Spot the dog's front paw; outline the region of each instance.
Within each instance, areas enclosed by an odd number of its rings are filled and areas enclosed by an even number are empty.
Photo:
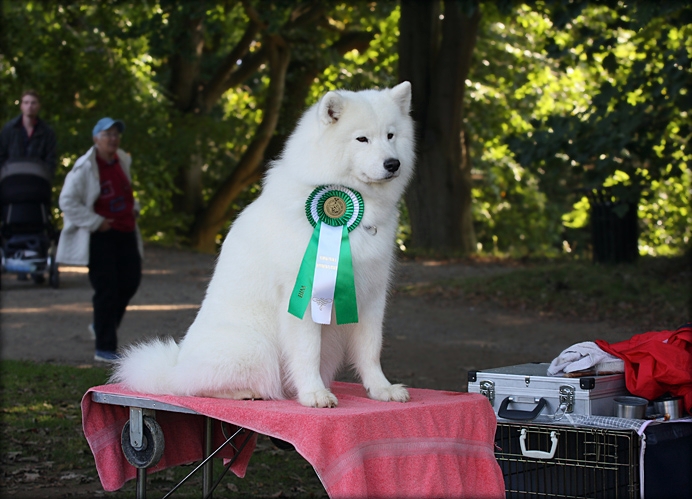
[[[326,407],[335,407],[339,404],[336,396],[327,389],[321,389],[316,391],[310,392],[300,393],[298,397],[299,402],[303,405],[309,407],[323,408]]]
[[[388,386],[380,387],[368,390],[369,397],[375,400],[385,401],[406,402],[410,400],[410,396],[408,391],[403,384],[394,384]]]

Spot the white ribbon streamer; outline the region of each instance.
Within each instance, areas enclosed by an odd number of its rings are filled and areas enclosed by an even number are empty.
[[[321,225],[314,276],[311,305],[311,315],[314,322],[321,324],[330,324],[331,320],[341,242],[342,226],[334,227],[319,221]]]

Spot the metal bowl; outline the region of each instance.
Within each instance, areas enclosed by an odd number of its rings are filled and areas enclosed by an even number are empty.
[[[682,397],[662,397],[653,401],[654,403],[655,412],[661,415],[667,420],[672,420],[682,418],[684,411]]]
[[[635,419],[644,419],[645,417],[648,400],[640,397],[629,396],[614,397],[615,409],[615,416],[620,418]]]

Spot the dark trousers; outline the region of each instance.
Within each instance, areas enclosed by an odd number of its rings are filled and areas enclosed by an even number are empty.
[[[89,279],[94,290],[93,300],[94,318],[93,325],[96,336],[96,350],[117,351],[117,330],[124,315],[127,305],[137,290],[141,280],[141,258],[138,250],[135,232],[123,232],[110,230],[103,232],[95,232],[91,234],[89,252]]]

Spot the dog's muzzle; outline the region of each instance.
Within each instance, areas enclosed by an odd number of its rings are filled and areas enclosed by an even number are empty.
[[[400,167],[400,161],[394,158],[390,158],[385,160],[383,165],[386,171],[390,173],[394,173],[398,171]]]

